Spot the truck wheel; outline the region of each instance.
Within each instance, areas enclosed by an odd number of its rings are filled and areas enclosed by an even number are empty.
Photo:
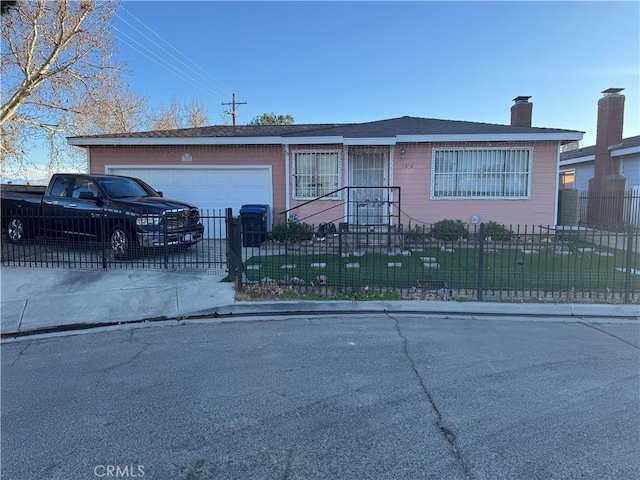
[[[120,260],[127,258],[135,252],[135,239],[127,228],[119,225],[114,227],[111,231],[109,239],[109,244],[112,252],[115,259]]]
[[[18,243],[24,241],[25,237],[25,227],[23,222],[21,218],[15,217],[11,218],[7,224],[6,231],[7,236],[10,241]]]

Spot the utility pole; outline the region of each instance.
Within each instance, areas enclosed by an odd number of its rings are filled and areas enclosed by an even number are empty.
[[[232,101],[230,102],[222,102],[222,105],[230,105],[232,106],[231,111],[227,111],[224,113],[230,114],[232,117],[233,126],[236,126],[236,116],[237,118],[238,114],[236,111],[236,105],[244,105],[248,103],[246,102],[237,102],[235,98],[235,93],[233,93],[232,96]]]

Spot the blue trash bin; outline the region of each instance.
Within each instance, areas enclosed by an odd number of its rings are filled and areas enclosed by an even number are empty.
[[[243,244],[244,247],[259,247],[262,242],[266,241],[267,235],[267,231],[268,205],[246,204],[241,207],[240,214],[242,226]]]

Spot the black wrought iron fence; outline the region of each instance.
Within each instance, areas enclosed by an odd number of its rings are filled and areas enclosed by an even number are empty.
[[[1,265],[66,268],[107,269],[164,269],[187,272],[220,273],[226,271],[237,280],[239,288],[268,285],[286,293],[325,297],[344,295],[354,299],[363,294],[400,299],[445,298],[492,300],[625,302],[640,303],[640,229],[631,225],[618,232],[585,227],[502,226],[493,223],[469,226],[459,221],[446,221],[431,225],[414,225],[406,228],[386,225],[353,225],[342,221],[336,230],[320,230],[312,225],[260,234],[261,243],[246,242],[243,235],[255,235],[256,231],[242,232],[243,222],[228,209],[225,213],[200,211],[198,221],[202,238],[182,237],[182,243],[173,241],[182,224],[174,217],[167,223],[153,216],[135,219],[137,226],[157,223],[156,235],[144,242],[133,235],[122,237],[117,229],[124,223],[114,221],[113,211],[96,219],[82,219],[75,216],[22,217],[16,212],[4,212],[1,257]],[[122,255],[119,249],[122,242],[134,239],[136,247]],[[51,222],[58,222],[67,228],[52,229]],[[153,245],[153,239],[173,240],[161,244]]]
[[[394,299],[447,298],[511,301],[584,301],[640,303],[640,229],[630,226],[624,232],[613,232],[582,227],[564,229],[551,226],[501,226],[494,223],[468,226],[457,220],[431,225],[420,225],[398,229],[387,227],[342,225],[334,234],[318,233],[314,227],[296,237],[274,237],[257,247],[245,248],[239,287],[248,289],[269,285],[284,294],[356,298],[365,294]]]
[[[97,269],[163,269],[188,272],[221,273],[227,269],[226,216],[220,211],[169,212],[164,215],[144,215],[128,216],[121,212],[104,209],[98,212],[93,211],[85,215],[77,211],[70,212],[64,211],[43,215],[30,212],[3,210],[1,252],[1,265],[54,268]]]
[[[631,226],[640,227],[640,188],[637,187],[626,191],[612,192],[579,192],[579,223],[590,227],[618,231],[623,231],[626,227]]]

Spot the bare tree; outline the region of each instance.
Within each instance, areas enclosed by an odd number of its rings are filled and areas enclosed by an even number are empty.
[[[81,98],[80,109],[80,114],[74,116],[73,130],[80,135],[96,135],[108,133],[130,133],[145,129],[148,116],[148,98],[136,95],[126,86],[122,84],[113,71],[114,76],[113,80],[105,85],[106,89],[98,95],[85,95]]]
[[[190,105],[189,105],[186,113],[187,115],[187,121],[188,127],[194,128],[208,125],[209,123],[208,117],[205,110],[204,105],[200,102],[192,100]]]
[[[0,13],[3,14],[7,13],[10,9],[14,7],[17,2],[17,0],[1,0],[0,3]]]
[[[168,105],[163,105],[155,112],[151,114],[151,125],[154,130],[169,130],[183,128],[194,128],[208,125],[209,122],[204,105],[200,101],[192,100],[190,104],[173,98]]]
[[[28,158],[27,146],[35,140],[46,140],[50,147],[49,165],[60,163],[59,150],[65,136],[77,132],[80,117],[96,113],[95,105],[105,100],[106,94],[116,88],[113,83],[118,66],[111,62],[113,50],[110,38],[109,20],[117,5],[112,2],[89,0],[74,1],[66,0],[32,0],[19,2],[2,13],[1,35],[3,43],[1,69],[2,79],[2,105],[0,109],[0,127],[3,141],[0,150],[3,171],[11,164],[19,169]]]

